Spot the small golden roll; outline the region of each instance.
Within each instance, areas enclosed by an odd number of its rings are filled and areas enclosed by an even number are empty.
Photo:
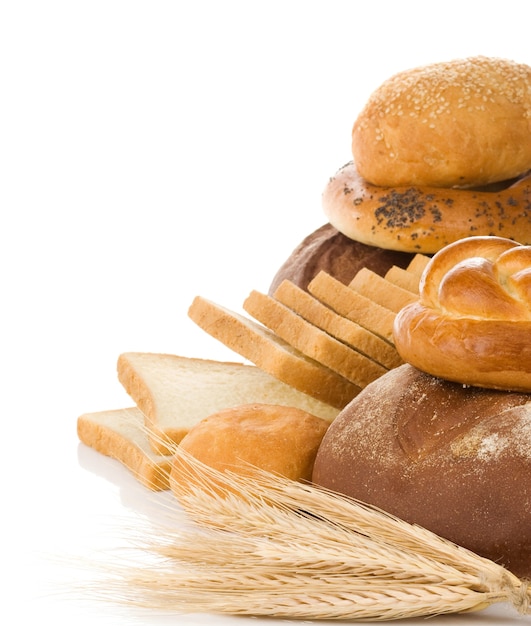
[[[531,246],[525,246],[508,239],[497,237],[471,237],[451,244],[436,254],[427,265],[420,281],[418,302],[406,306],[396,315],[393,332],[394,341],[398,352],[405,361],[428,374],[467,385],[531,393]]]
[[[229,471],[250,476],[256,468],[281,475],[294,480],[310,480],[318,448],[330,422],[294,407],[257,403],[242,405],[220,411],[202,420],[190,430],[180,443],[180,448],[205,465],[221,472]],[[200,484],[195,484],[194,472],[190,472],[185,461],[179,457],[172,466],[170,477],[170,488],[177,497]]]
[[[517,177],[531,169],[531,67],[508,60],[479,56],[434,64],[401,72],[384,82],[372,95],[354,123],[352,135],[352,152],[360,175],[373,185],[390,186],[418,185],[450,188],[480,186]]]

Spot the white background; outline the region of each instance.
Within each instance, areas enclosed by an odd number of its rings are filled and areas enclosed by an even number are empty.
[[[233,1],[19,1],[0,3],[0,307],[2,410],[2,570],[4,574],[2,609],[14,625],[43,619],[56,624],[155,624],[165,618],[121,613],[113,607],[67,600],[70,590],[63,580],[77,582],[67,563],[72,555],[115,544],[121,518],[149,506],[147,494],[118,465],[78,445],[75,419],[84,412],[129,406],[130,401],[116,379],[116,358],[123,351],[169,352],[190,356],[240,360],[187,319],[187,307],[198,293],[237,311],[250,289],[266,291],[276,270],[300,240],[324,222],[319,199],[328,177],[350,159],[350,127],[370,92],[393,73],[416,65],[481,54],[531,63],[528,2],[449,2],[306,0]],[[233,623],[233,618],[191,617],[181,620],[167,618],[167,623]],[[492,623],[497,611],[478,617],[458,618],[445,623]]]

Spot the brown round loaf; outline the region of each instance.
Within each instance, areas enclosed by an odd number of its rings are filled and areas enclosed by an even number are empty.
[[[531,395],[467,387],[432,377],[405,363],[369,385],[338,415],[325,434],[315,460],[313,481],[317,484],[376,506],[408,522],[418,524],[483,556],[502,563],[520,577],[531,578],[531,413]]]
[[[395,317],[393,332],[394,342],[399,354],[405,361],[430,374],[464,384],[516,391],[531,392],[531,246],[524,246],[508,239],[496,237],[472,237],[451,244],[432,257],[425,269],[419,284],[419,300],[404,307]]]
[[[505,185],[497,185],[490,190],[421,187],[408,184],[402,187],[369,185],[360,175],[353,161],[340,169],[328,182],[323,193],[322,202],[324,213],[331,224],[347,237],[361,242],[367,245],[411,253],[433,254],[449,244],[465,237],[476,236],[500,236],[531,244],[531,173]]]
[[[257,468],[282,475],[293,480],[310,480],[317,450],[330,422],[294,407],[257,403],[242,405],[217,412],[203,419],[187,433],[180,443],[180,448],[204,464],[222,472],[228,470],[247,475]],[[180,459],[171,469],[170,484],[172,491],[176,494],[187,488],[190,478]]]
[[[374,185],[389,186],[416,185],[442,187],[466,187],[483,185],[516,177],[531,169],[531,67],[508,60],[481,56],[430,65],[398,73],[383,83],[372,95],[354,123],[352,135],[353,156],[362,177]]]
[[[320,271],[324,271],[344,284],[348,284],[361,268],[367,268],[382,276],[394,265],[405,269],[414,255],[409,253],[382,249],[374,246],[367,245],[349,238],[340,232],[330,224],[325,224],[304,238],[279,269],[273,279],[269,289],[269,295],[273,295],[277,288],[284,280],[288,280],[305,290],[310,282]]]

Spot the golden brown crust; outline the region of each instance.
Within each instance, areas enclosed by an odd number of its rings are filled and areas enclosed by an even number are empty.
[[[393,332],[395,346],[404,360],[427,373],[463,384],[531,393],[531,248],[506,239],[494,237],[475,237],[454,243],[435,255],[426,268],[421,280],[419,301],[406,306],[396,315]]]
[[[298,408],[264,404],[247,404],[218,412],[205,418],[187,434],[181,442],[180,448],[204,464],[223,472],[228,470],[245,475],[252,474],[255,468],[279,474],[293,480],[310,480],[318,448],[330,423]],[[191,478],[181,461],[172,465],[170,487],[177,496],[189,487]]]
[[[430,376],[409,365],[404,365],[391,371],[367,387],[335,419],[324,437],[315,461],[313,479],[316,483],[375,505],[409,522],[419,524],[482,555],[500,561],[521,576],[531,577],[531,490],[527,487],[531,470],[531,395],[466,387]]]
[[[484,185],[517,177],[531,168],[531,67],[499,58],[473,57],[416,68],[402,72],[385,81],[371,96],[355,122],[352,135],[352,151],[360,173],[371,184],[386,186],[416,185],[442,187],[466,187]]]
[[[365,355],[342,342],[308,321],[285,305],[273,298],[253,289],[243,304],[243,309],[282,339],[307,356],[321,363],[361,388],[385,373],[388,369]]]
[[[362,389],[320,363],[307,357],[268,329],[252,320],[204,298],[196,296],[189,308],[188,315],[201,328],[233,350],[279,380],[312,397],[340,410]]]
[[[411,186],[397,187],[381,187],[367,183],[359,174],[352,161],[344,166],[330,180],[325,188],[322,199],[324,212],[332,225],[346,236],[368,245],[412,253],[433,254],[449,244],[465,237],[476,236],[500,236],[518,241],[525,244],[531,244],[531,173],[503,189],[496,191],[484,191]]]

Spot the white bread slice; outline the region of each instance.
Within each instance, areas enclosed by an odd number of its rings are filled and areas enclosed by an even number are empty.
[[[340,374],[358,386],[363,388],[387,372],[387,368],[341,342],[318,327],[310,323],[292,310],[273,298],[253,289],[242,306],[248,313],[275,333],[284,340],[307,356],[319,362]]]
[[[391,369],[404,363],[395,347],[375,334],[358,324],[337,313],[308,292],[289,280],[285,280],[280,283],[273,295],[277,300],[297,313],[305,319],[339,340],[366,355],[386,368]]]
[[[143,413],[151,447],[160,454],[168,454],[195,425],[204,418],[218,411],[249,403],[274,404],[299,408],[331,422],[338,413],[337,409],[280,381],[254,365],[184,357],[177,355],[129,352],[119,356],[117,366],[119,380]]]
[[[418,301],[418,296],[394,284],[367,268],[363,268],[357,273],[349,284],[350,288],[380,305],[396,313],[398,313],[405,306],[411,303]]]
[[[417,295],[419,294],[419,277],[414,273],[397,266],[393,266],[385,273],[385,279],[390,282]]]
[[[407,267],[407,271],[415,275],[419,280],[426,266],[429,262],[431,257],[421,254],[416,254],[410,262]]]
[[[89,413],[80,416],[77,421],[77,431],[80,441],[100,453],[118,460],[133,473],[136,478],[145,486],[154,491],[169,489],[169,477],[171,469],[171,457],[157,454],[152,449],[149,443],[142,413],[137,407]]]
[[[363,296],[322,270],[312,280],[307,287],[309,292],[341,315],[355,322],[394,345],[393,340],[393,325],[396,314],[388,309]]]
[[[308,358],[268,329],[254,321],[203,298],[198,296],[193,300],[188,313],[190,317],[198,326],[236,352],[276,378],[298,390],[338,409],[344,408],[360,391],[359,387],[315,360]]]

